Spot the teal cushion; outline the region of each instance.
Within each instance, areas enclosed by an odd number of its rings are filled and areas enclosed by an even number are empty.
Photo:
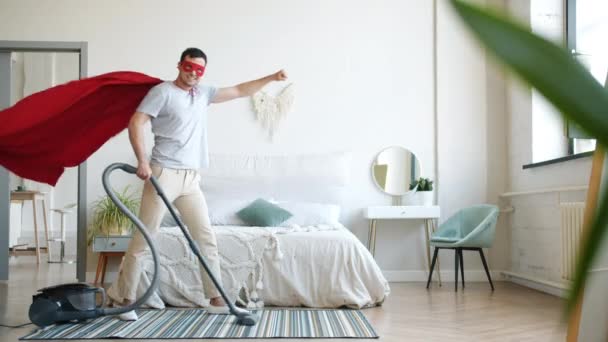
[[[457,242],[461,240],[461,238],[458,231],[454,229],[445,229],[439,235],[439,232],[435,233],[431,236],[431,241],[434,242],[452,243]]]
[[[433,237],[431,240],[431,242],[451,243],[457,242],[460,241],[460,238],[441,237]]]
[[[237,212],[237,216],[250,226],[267,227],[277,226],[290,218],[293,215],[288,211],[263,199],[257,199],[246,207]]]

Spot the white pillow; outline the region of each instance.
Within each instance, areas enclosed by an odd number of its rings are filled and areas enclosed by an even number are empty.
[[[212,200],[207,202],[209,213],[209,218],[212,225],[214,225],[245,226],[246,225],[236,214],[238,211],[251,203],[251,201],[239,200],[229,200],[223,199],[221,200]],[[167,211],[161,222],[161,227],[174,227],[178,225],[172,215]],[[178,210],[174,207],[174,209],[181,219],[181,215]]]
[[[251,203],[251,200],[243,200],[221,199],[214,199],[212,200],[208,200],[207,204],[209,212],[209,217],[212,225],[246,226],[247,224],[236,215],[237,212]]]
[[[328,224],[330,225],[339,224],[340,210],[340,206],[333,204],[329,204],[310,202],[280,201],[275,203],[280,207],[290,212],[293,216],[279,226],[287,227],[297,225],[304,227],[322,224]]]
[[[160,227],[174,227],[178,226],[178,224],[169,211],[167,210],[162,220],[161,221]],[[179,217],[181,218],[181,216],[176,208],[174,208],[174,209],[178,216]]]
[[[341,209],[339,205],[311,202],[289,201],[275,201],[269,198],[269,201],[290,212],[293,216],[281,224],[282,227],[290,227],[294,225],[298,225],[303,227],[324,224],[332,225],[339,224],[340,213]],[[209,217],[212,225],[248,226],[236,214],[237,212],[251,203],[251,200],[219,199],[208,200]]]

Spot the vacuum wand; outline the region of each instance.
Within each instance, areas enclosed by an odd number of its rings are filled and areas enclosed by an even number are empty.
[[[237,316],[237,324],[251,326],[257,324],[258,317],[247,310],[237,308],[227,296],[208,265],[204,259],[196,242],[192,238],[181,219],[177,214],[155,177],[151,177],[150,181],[165,204],[186,238],[194,254],[195,254],[217,289],[228,306],[231,314]]]
[[[137,169],[130,165],[123,163],[113,163],[106,168],[103,173],[102,180],[103,186],[108,195],[114,203],[136,226],[145,239],[150,248],[154,263],[154,271],[152,281],[149,287],[143,296],[130,305],[117,308],[106,308],[102,309],[104,315],[115,315],[127,312],[135,309],[143,305],[157,288],[159,268],[159,258],[153,242],[141,220],[133,213],[118,199],[109,182],[109,177],[112,172],[117,169],[121,169],[127,173],[136,174]],[[152,177],[153,184],[156,183],[156,179]]]
[[[174,210],[172,205],[166,196],[156,178],[152,176],[150,181],[165,204],[171,214],[177,223],[188,242],[194,254],[195,254],[217,289],[228,306],[231,314],[237,316],[237,324],[251,326],[257,323],[258,317],[248,311],[236,307],[229,299],[201,254],[199,247],[193,240],[181,219]],[[122,163],[114,163],[106,168],[103,175],[103,184],[106,191],[117,205],[138,227],[146,239],[151,248],[154,261],[154,276],[150,287],[144,296],[128,307],[116,309],[106,309],[107,314],[114,314],[128,311],[144,303],[148,298],[156,287],[158,275],[158,258],[156,252],[153,247],[153,243],[145,231],[143,223],[120,202],[109,188],[108,182],[109,173],[118,168],[135,175],[138,169],[130,165]]]

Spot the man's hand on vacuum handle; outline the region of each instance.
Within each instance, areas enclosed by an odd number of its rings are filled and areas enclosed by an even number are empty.
[[[152,172],[149,161],[140,161],[142,162],[138,162],[137,172],[136,173],[139,178],[143,180],[147,180],[152,176]]]

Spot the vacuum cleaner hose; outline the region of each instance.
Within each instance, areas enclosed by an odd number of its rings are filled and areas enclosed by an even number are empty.
[[[140,221],[138,217],[127,208],[117,197],[114,191],[110,186],[109,177],[112,172],[117,169],[121,169],[127,173],[136,174],[137,169],[130,165],[123,163],[113,163],[106,168],[103,173],[102,180],[103,186],[108,195],[118,208],[135,224],[137,228],[142,234],[150,248],[154,263],[154,271],[152,281],[144,295],[128,306],[113,308],[101,308],[101,309],[103,315],[115,315],[127,312],[137,308],[144,304],[156,289],[159,275],[159,262],[158,255],[151,238],[147,232],[145,225]],[[154,176],[149,179],[155,186],[158,190],[158,183]]]

